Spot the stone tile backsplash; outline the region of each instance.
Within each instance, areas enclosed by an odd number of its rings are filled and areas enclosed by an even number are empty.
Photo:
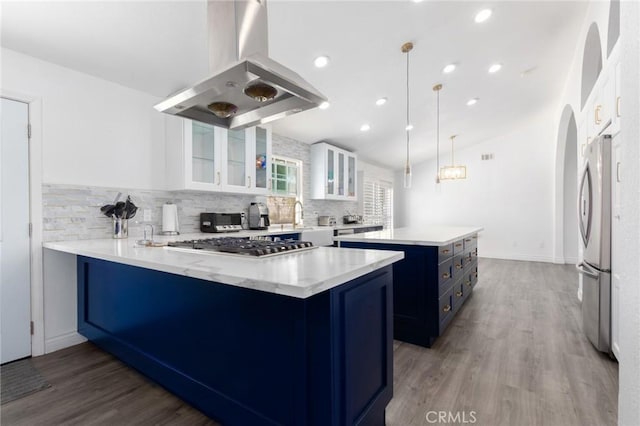
[[[199,232],[199,213],[204,212],[246,212],[250,203],[257,201],[265,201],[263,196],[187,191],[144,190],[128,188],[109,188],[75,185],[43,184],[43,241],[54,241],[102,238],[110,238],[111,234],[112,221],[100,212],[100,206],[112,203],[118,192],[122,192],[122,202],[128,194],[139,209],[135,218],[129,221],[129,238],[139,238],[143,231],[143,210],[147,209],[151,210],[151,223],[157,232],[161,232],[162,205],[169,201],[177,205],[181,233]],[[317,225],[317,215],[335,215],[339,220],[346,211],[357,212],[357,202],[310,200],[310,145],[273,134],[272,154],[302,160],[303,164],[303,201],[305,217],[304,225]]]

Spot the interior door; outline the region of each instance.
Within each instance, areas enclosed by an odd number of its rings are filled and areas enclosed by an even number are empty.
[[[3,363],[30,356],[31,352],[30,321],[30,248],[29,225],[29,176],[28,161],[29,155],[28,132],[28,104],[2,98],[0,106],[0,161],[1,165],[0,178],[1,197],[0,218],[0,348],[0,362]]]

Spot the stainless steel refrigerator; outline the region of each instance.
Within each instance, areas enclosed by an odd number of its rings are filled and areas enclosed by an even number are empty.
[[[582,305],[583,330],[596,349],[603,352],[611,353],[611,188],[611,136],[604,135],[595,139],[587,145],[585,155],[586,160],[580,183],[579,202],[579,225],[583,248],[583,260],[576,266],[583,276]]]

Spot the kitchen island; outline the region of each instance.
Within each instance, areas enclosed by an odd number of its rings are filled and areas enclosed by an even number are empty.
[[[78,315],[78,332],[224,425],[319,425],[384,424],[384,411],[393,394],[392,328],[392,263],[402,259],[402,252],[345,249],[324,247],[262,259],[231,255],[178,251],[160,247],[137,247],[132,240],[89,240],[45,243],[45,248],[77,255]]]
[[[393,264],[394,322],[394,338],[403,341],[429,348],[443,332],[464,303],[471,295],[478,280],[477,249],[477,234],[484,228],[478,227],[430,226],[422,228],[398,228],[360,234],[334,237],[340,247],[401,251],[405,253],[404,260]]]

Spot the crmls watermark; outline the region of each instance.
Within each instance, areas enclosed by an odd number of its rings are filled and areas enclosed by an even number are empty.
[[[458,411],[454,412],[448,411],[428,411],[426,414],[426,418],[427,422],[433,424],[438,423],[445,424],[449,423],[462,424],[473,424],[477,422],[476,415],[476,411],[468,411],[470,412],[462,411],[463,412]]]

